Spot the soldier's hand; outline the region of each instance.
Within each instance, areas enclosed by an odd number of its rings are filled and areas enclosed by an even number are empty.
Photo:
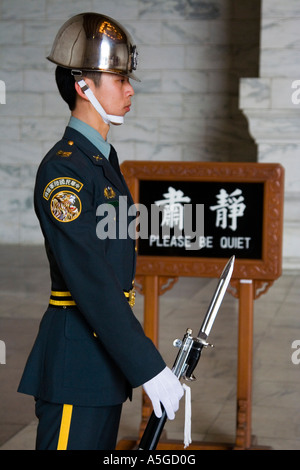
[[[179,402],[184,393],[183,388],[180,382],[173,372],[167,367],[162,371],[143,385],[144,390],[149,397],[152,403],[155,415],[159,418],[162,416],[162,412],[161,403],[163,406],[169,420],[173,420],[175,418],[175,414],[179,407]]]

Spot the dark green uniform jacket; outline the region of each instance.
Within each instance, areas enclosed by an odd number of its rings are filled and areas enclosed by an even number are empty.
[[[144,383],[157,374],[166,366],[151,340],[146,337],[123,292],[131,290],[135,272],[135,241],[128,237],[118,236],[120,196],[127,196],[128,208],[133,202],[124,179],[94,145],[79,132],[67,126],[63,139],[54,146],[42,161],[37,174],[34,198],[36,211],[45,240],[45,246],[50,265],[52,300],[41,322],[36,340],[27,362],[19,388],[20,392],[29,394],[47,401],[85,406],[103,406],[123,403],[131,394],[131,389]],[[106,239],[100,239],[96,232],[99,223],[104,220],[103,203],[115,208],[116,237],[112,237],[114,231],[110,221],[111,232]]]

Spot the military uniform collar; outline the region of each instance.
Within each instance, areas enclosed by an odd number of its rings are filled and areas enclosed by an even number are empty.
[[[70,127],[67,127],[64,134],[63,139],[67,140],[69,145],[75,145],[90,159],[93,164],[98,166],[102,166],[104,172],[107,179],[116,187],[123,193],[124,189],[120,179],[116,172],[107,159],[94,145],[93,143],[88,140],[85,136],[78,131]]]
[[[104,139],[98,131],[86,123],[79,119],[72,116],[69,121],[68,126],[78,131],[90,141],[108,160],[110,154],[111,148],[110,144]]]

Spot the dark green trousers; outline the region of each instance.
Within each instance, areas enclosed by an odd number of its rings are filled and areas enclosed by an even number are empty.
[[[123,404],[109,407],[87,407],[49,403],[38,399],[36,402],[36,415],[39,420],[37,431],[36,446],[36,450],[111,450],[115,449],[120,419]]]

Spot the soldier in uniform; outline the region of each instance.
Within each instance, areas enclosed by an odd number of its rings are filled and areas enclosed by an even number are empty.
[[[106,139],[111,124],[122,124],[125,115],[130,109],[133,90],[129,79],[137,79],[132,71],[136,69],[136,49],[128,32],[112,18],[94,13],[82,13],[68,20],[58,32],[48,59],[57,65],[56,78],[59,91],[71,110],[71,117],[62,139],[45,156],[38,169],[34,194],[35,210],[44,236],[51,277],[51,294],[48,308],[41,321],[38,334],[26,364],[18,390],[35,397],[38,422],[36,449],[98,450],[115,448],[122,404],[132,394],[132,388],[143,386],[151,401],[156,415],[161,416],[161,402],[169,419],[174,419],[183,391],[180,382],[166,365],[159,352],[143,331],[131,308],[134,295],[132,291],[136,262],[135,240],[118,236],[119,204],[121,196],[130,206],[133,202],[119,166],[116,152]],[[104,214],[100,207],[114,207],[116,229],[105,235],[96,229]]]

